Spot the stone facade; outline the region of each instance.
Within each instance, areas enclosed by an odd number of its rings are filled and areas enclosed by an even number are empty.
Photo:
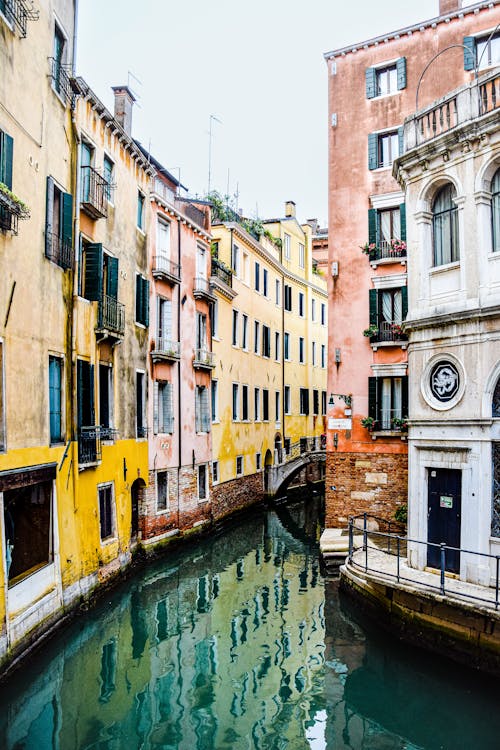
[[[335,453],[328,453],[326,464],[326,485],[330,499],[326,509],[325,526],[336,527],[346,524],[350,516],[366,513],[389,519],[393,518],[396,510],[401,504],[406,503],[408,467],[406,454],[397,455],[386,453],[359,453],[355,454]]]
[[[253,474],[217,485],[213,486],[212,493],[212,508],[213,518],[215,521],[220,520],[230,515],[235,512],[249,507],[254,504],[261,502],[264,498],[264,485],[262,472],[258,472]]]

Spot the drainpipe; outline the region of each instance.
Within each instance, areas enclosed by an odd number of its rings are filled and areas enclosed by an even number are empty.
[[[285,422],[286,418],[285,413],[285,402],[284,398],[285,390],[285,364],[284,347],[285,319],[284,298],[285,292],[284,294],[285,278],[284,273],[282,270],[281,293],[282,327],[281,342],[282,378],[282,392],[281,396],[282,418],[282,433],[283,437],[282,444],[282,450],[284,451],[286,431],[285,428]],[[283,249],[282,226],[280,222],[280,237],[281,241],[280,256],[280,263],[283,270]]]
[[[75,420],[77,395],[75,385],[76,351],[75,345],[77,320],[76,309],[78,297],[78,291],[76,287],[80,260],[78,251],[79,245],[80,184],[80,155],[81,137],[76,120],[77,97],[72,106],[71,122],[76,145],[76,172],[74,182],[74,206],[75,214],[74,227],[75,261],[70,272],[70,289],[68,295],[70,302],[67,306],[68,312],[68,376],[70,397],[69,401],[70,409],[69,419],[70,423],[70,436],[72,441],[77,440]],[[73,467],[74,487],[76,487],[78,472],[78,461],[73,460]],[[75,502],[75,492],[73,496]]]
[[[180,518],[180,477],[182,462],[182,434],[181,417],[182,413],[181,372],[181,367],[183,359],[182,352],[177,365],[178,375],[178,418],[177,422],[178,426],[178,471],[177,494],[177,528],[179,528]],[[181,283],[179,283],[177,291],[177,339],[181,347]],[[177,259],[180,275],[181,273],[181,223],[180,218],[177,219],[178,235],[178,248]]]

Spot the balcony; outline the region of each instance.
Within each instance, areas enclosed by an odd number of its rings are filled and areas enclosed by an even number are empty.
[[[106,442],[110,443],[115,442],[118,438],[118,431],[114,428],[100,425],[100,434],[101,442]]]
[[[212,258],[211,267],[211,272],[212,276],[217,278],[227,285],[228,287],[232,288],[232,282],[233,272],[226,265],[216,258]]]
[[[49,75],[52,80],[52,86],[54,90],[59,96],[65,104],[69,104],[72,99],[71,75],[72,71],[71,66],[62,64],[60,60],[50,57],[49,59],[50,71]]]
[[[96,465],[101,459],[101,429],[99,425],[92,426],[80,427],[78,433],[78,460],[80,465]]]
[[[155,348],[151,351],[151,355],[153,363],[160,362],[169,362],[178,361],[180,358],[180,342],[176,341],[172,341],[168,339],[159,337],[154,343]]]
[[[67,243],[60,237],[52,232],[46,231],[46,249],[45,253],[47,258],[64,269],[68,269],[72,268],[74,258],[73,247]]]
[[[195,351],[193,366],[196,369],[200,369],[211,370],[215,368],[215,357],[214,353],[210,351],[205,348],[197,348]]]
[[[0,231],[5,232],[10,232],[16,236],[18,232],[18,221],[30,218],[30,212],[27,206],[18,198],[13,194],[5,184],[0,182]]]
[[[91,166],[81,166],[81,207],[84,212],[93,219],[105,218],[108,214],[108,202],[111,198],[111,192],[112,188],[109,182]]]
[[[35,21],[39,19],[39,11],[34,8],[24,0],[4,0],[0,7],[4,16],[11,25],[16,27],[22,38],[25,38],[27,34],[27,20]]]
[[[193,294],[196,299],[204,300],[210,302],[215,301],[216,298],[211,288],[209,280],[203,277],[196,277],[194,283]]]
[[[98,303],[98,321],[96,327],[96,333],[102,333],[104,338],[108,337],[117,339],[123,337],[125,328],[125,306],[114,298],[104,294],[102,298]]]
[[[369,249],[367,253],[370,263],[374,268],[380,261],[393,262],[401,261],[405,265],[407,256],[407,247],[405,242],[395,239],[390,240],[383,240],[377,243],[374,247]]]
[[[152,273],[154,278],[160,280],[168,282],[173,285],[180,283],[181,277],[181,268],[179,264],[172,261],[164,255],[158,255],[153,257],[153,268]]]
[[[370,337],[370,343],[375,351],[380,346],[400,346],[406,349],[408,337],[407,334],[403,332],[401,320],[400,322],[381,321],[377,327],[374,325],[372,334]]]
[[[403,416],[400,409],[379,409],[377,413],[376,418],[372,425],[368,428],[374,440],[378,435],[383,436],[396,436],[405,438],[408,428],[408,418]]]

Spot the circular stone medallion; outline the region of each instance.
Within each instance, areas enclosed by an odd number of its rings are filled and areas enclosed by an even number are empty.
[[[452,400],[456,395],[460,386],[460,379],[459,372],[456,366],[449,361],[440,361],[435,364],[430,373],[430,390],[434,398],[441,403],[446,403]]]

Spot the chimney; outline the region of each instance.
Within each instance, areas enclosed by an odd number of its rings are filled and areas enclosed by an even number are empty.
[[[127,134],[127,135],[131,136],[132,118],[132,114],[133,104],[136,100],[128,86],[116,86],[111,88],[113,89],[115,99],[114,110],[114,116],[116,120]]]
[[[457,11],[461,9],[462,4],[461,0],[439,0],[439,15],[441,16],[449,14]]]
[[[313,218],[311,219],[307,219],[307,224],[311,227],[313,234],[316,234],[318,230],[319,224],[318,220],[317,218]]]
[[[296,205],[294,201],[287,201],[285,204],[285,217],[291,217],[295,218],[296,214]]]

